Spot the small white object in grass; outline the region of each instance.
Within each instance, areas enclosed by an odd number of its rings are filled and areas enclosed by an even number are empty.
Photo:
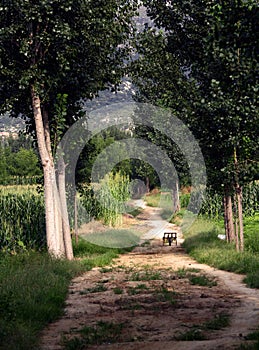
[[[222,240],[226,240],[226,235],[222,234],[219,234],[217,237]]]

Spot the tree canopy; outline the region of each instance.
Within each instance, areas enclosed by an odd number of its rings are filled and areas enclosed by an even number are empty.
[[[174,113],[186,123],[199,142],[206,162],[210,185],[219,192],[230,193],[236,192],[236,196],[240,196],[242,183],[252,180],[258,171],[258,114],[258,74],[259,62],[258,57],[259,39],[258,30],[259,10],[257,1],[211,1],[177,0],[173,1],[153,0],[143,1],[147,8],[147,14],[153,21],[155,28],[146,27],[145,31],[141,33],[138,44],[142,47],[139,61],[133,62],[133,81],[139,88],[139,97],[165,107],[169,107]],[[155,55],[156,61],[152,61]],[[241,206],[237,209],[241,212]]]
[[[53,155],[53,144],[80,115],[83,100],[94,97],[101,90],[108,88],[115,89],[123,74],[127,59],[131,51],[130,40],[134,32],[134,24],[132,19],[136,12],[137,6],[137,1],[109,0],[105,2],[96,0],[46,0],[42,1],[20,0],[8,1],[2,1],[0,9],[0,38],[2,44],[0,50],[0,112],[8,111],[14,117],[21,115],[26,119],[30,130],[35,132],[44,175],[44,182],[47,234],[47,242],[49,251],[56,256],[65,255],[69,258],[73,256],[65,202],[64,173],[65,164],[61,164],[57,178],[54,166]]]

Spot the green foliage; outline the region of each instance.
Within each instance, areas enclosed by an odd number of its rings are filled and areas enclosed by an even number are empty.
[[[206,193],[200,213],[213,220],[220,220],[224,219],[224,209],[223,205],[222,194],[208,189]],[[253,182],[248,184],[244,185],[242,192],[242,197],[243,213],[245,217],[254,217],[259,210],[259,182]]]
[[[11,183],[14,178],[24,178],[30,179],[39,175],[41,171],[38,165],[38,158],[34,150],[31,148],[28,149],[21,147],[15,152],[13,152],[11,146],[5,147],[0,147],[1,162],[0,169],[0,184],[7,184]]]
[[[188,205],[190,200],[190,194],[188,193],[183,193],[185,194],[180,193],[180,207],[183,208],[187,208]]]
[[[92,98],[101,90],[117,84],[123,74],[126,58],[130,52],[129,41],[134,32],[132,18],[136,14],[137,2],[111,1],[100,4],[92,0],[88,2],[66,0],[61,3],[57,1],[50,1],[29,3],[16,0],[7,5],[3,5],[0,10],[1,36],[2,47],[0,52],[1,84],[4,88],[1,95],[0,109],[11,109],[11,114],[31,116],[30,105],[30,88],[32,84],[36,89],[50,118],[52,113],[55,122],[54,104],[58,105],[59,96],[67,96],[68,115],[66,122],[72,122],[73,112],[77,114],[79,98]]]
[[[111,173],[105,176],[103,180],[100,181],[100,184],[95,184],[94,192],[91,187],[84,187],[82,191],[82,202],[87,211],[91,217],[98,219],[102,219],[105,224],[111,226],[116,226],[122,224],[122,214],[124,211],[124,203],[130,199],[130,182],[129,177],[120,173],[115,174]]]
[[[12,191],[10,188],[6,190],[3,186],[0,190],[0,210],[1,214],[0,219],[0,250],[10,253],[14,253],[31,248],[35,248],[37,249],[45,247],[45,216],[43,196],[25,188],[22,192],[16,194],[17,187]]]
[[[173,113],[185,122],[199,141],[206,163],[210,183],[216,190],[223,184],[231,184],[238,179],[243,183],[251,181],[258,172],[258,128],[254,129],[258,122],[258,74],[256,74],[259,65],[257,51],[253,48],[258,47],[258,23],[259,14],[257,1],[237,1],[230,4],[229,1],[222,1],[219,6],[213,2],[198,2],[194,0],[154,1],[143,1],[147,8],[147,12],[157,28],[147,29],[140,35],[139,44],[140,50],[140,58],[135,64],[134,82],[139,89],[139,96],[141,100],[150,101],[160,106],[169,107]],[[238,165],[234,166],[234,149],[237,150]]]

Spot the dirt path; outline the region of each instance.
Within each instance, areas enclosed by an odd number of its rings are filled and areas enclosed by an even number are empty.
[[[150,232],[150,228],[154,227],[154,221],[157,220],[156,233],[152,231],[153,238],[150,243],[135,248],[131,253],[120,256],[111,267],[103,268],[96,268],[73,280],[68,295],[64,317],[48,326],[42,334],[42,350],[57,350],[64,349],[63,341],[64,337],[70,346],[66,349],[130,350],[215,349],[238,349],[241,343],[249,343],[244,339],[246,335],[258,329],[259,323],[259,291],[246,288],[242,282],[243,276],[214,269],[206,265],[199,264],[188,256],[180,246],[162,246],[161,229],[165,223],[159,216],[157,209],[147,208],[135,223],[135,228],[143,229],[146,225],[146,232]],[[219,329],[228,319],[229,326]],[[78,331],[87,326],[83,334]],[[103,341],[96,345],[98,339]],[[205,281],[204,286],[199,285]],[[181,242],[181,232],[179,236]]]

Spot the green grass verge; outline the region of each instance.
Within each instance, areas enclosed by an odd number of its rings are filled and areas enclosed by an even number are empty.
[[[216,224],[200,218],[196,221],[185,235],[185,240],[183,245],[187,252],[200,263],[205,263],[211,266],[224,270],[247,275],[244,281],[249,287],[255,288],[259,288],[259,252],[255,252],[250,249],[246,250],[242,253],[237,252],[233,244],[228,244],[224,241],[220,240],[217,236],[224,233],[224,229]],[[246,231],[246,236],[252,236],[254,233]],[[245,242],[247,242],[247,238]]]
[[[65,301],[70,283],[72,278],[96,266],[105,266],[111,263],[113,258],[117,257],[119,253],[127,251],[123,249],[111,249],[94,245],[80,239],[79,244],[74,249],[75,256],[81,258],[80,260],[70,261],[59,259],[53,259],[47,253],[30,251],[13,256],[0,256],[0,349],[11,350],[20,350],[39,349],[38,338],[39,332],[48,324],[62,315]]]
[[[82,236],[86,241],[91,243],[95,245],[99,245],[105,247],[111,247],[118,248],[131,247],[135,246],[139,244],[142,233],[136,231],[123,229],[111,229],[104,232],[90,233],[92,234],[82,235]]]

